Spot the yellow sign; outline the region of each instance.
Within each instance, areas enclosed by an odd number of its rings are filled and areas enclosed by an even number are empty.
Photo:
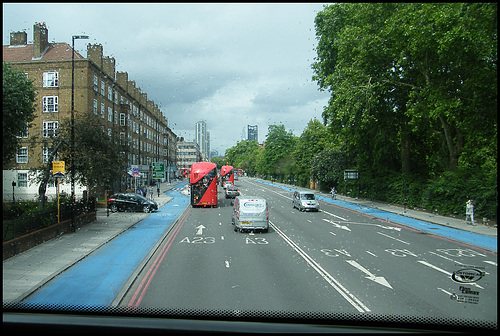
[[[64,174],[65,172],[65,161],[53,161],[53,174],[57,173],[61,173]]]

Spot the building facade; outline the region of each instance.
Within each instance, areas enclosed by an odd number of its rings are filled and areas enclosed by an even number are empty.
[[[254,140],[258,142],[258,127],[257,125],[251,126],[253,125],[247,125],[247,139],[250,140]]]
[[[115,58],[103,56],[102,44],[87,44],[87,58],[74,51],[74,109],[75,119],[89,113],[98,117],[100,125],[89,125],[89,127],[100,127],[109,133],[118,132],[122,140],[129,144],[127,154],[128,168],[123,174],[119,189],[123,190],[132,188],[134,183],[146,184],[151,182],[151,166],[153,162],[164,162],[166,167],[172,170],[176,166],[177,137],[169,127],[167,119],[156,104],[129,78],[127,72],[117,72],[115,68]],[[12,182],[17,182],[14,191],[17,200],[34,199],[38,193],[38,187],[28,170],[40,168],[48,159],[49,148],[45,148],[39,141],[34,145],[33,137],[44,139],[55,135],[61,121],[71,116],[72,70],[72,47],[66,43],[48,43],[48,28],[42,23],[35,23],[33,31],[33,44],[27,44],[27,32],[12,32],[10,38],[10,45],[3,47],[3,61],[24,72],[29,80],[33,81],[37,93],[36,102],[36,118],[21,139],[21,147],[11,164],[3,167],[4,200],[12,200]],[[61,191],[69,193],[71,186],[67,177],[61,180]],[[46,195],[50,197],[56,194],[55,186],[52,181],[48,186]],[[76,198],[81,197],[86,187],[77,185]],[[133,177],[131,173],[134,167],[139,169],[139,177]]]
[[[185,142],[183,138],[180,138],[177,143],[178,150],[177,151],[177,166],[180,171],[183,168],[189,168],[190,170],[192,164],[198,162],[202,161],[202,155],[200,151],[200,148],[197,142]]]
[[[206,122],[202,120],[202,121],[197,122],[195,125],[195,142],[198,143],[202,156],[202,160],[206,161],[210,160],[210,133],[208,132]]]

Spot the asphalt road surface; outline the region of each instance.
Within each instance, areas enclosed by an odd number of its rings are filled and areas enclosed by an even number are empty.
[[[223,189],[219,189],[219,206],[215,208],[187,208],[132,284],[121,301],[120,306],[183,309],[197,309],[246,311],[335,312],[422,316],[497,321],[497,254],[473,246],[425,233],[407,226],[387,221],[321,201],[319,212],[302,212],[292,207],[291,192],[242,177],[235,182],[243,195],[265,197],[270,205],[270,228],[268,233],[235,232],[231,223],[232,202],[224,198]]]

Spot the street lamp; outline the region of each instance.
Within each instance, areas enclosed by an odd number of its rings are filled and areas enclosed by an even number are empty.
[[[74,117],[74,53],[75,55],[74,47],[74,43],[75,39],[88,39],[89,37],[85,35],[72,35],[72,69],[71,100],[71,151],[70,160],[71,182],[72,211],[71,230],[73,233],[75,229],[75,217],[74,213],[75,195],[75,172],[74,168],[75,140]]]

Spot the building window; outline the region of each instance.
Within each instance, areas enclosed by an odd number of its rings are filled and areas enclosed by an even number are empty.
[[[53,137],[57,136],[58,122],[59,121],[44,121],[43,124],[43,137]]]
[[[98,92],[99,91],[98,84],[98,79],[97,75],[94,75],[93,78],[93,87],[94,91]]]
[[[108,136],[111,137],[112,136],[112,132],[111,128],[108,128]]]
[[[28,123],[26,123],[25,129],[21,131],[17,137],[20,138],[28,138],[28,132],[29,126],[28,128]]]
[[[28,151],[27,147],[22,147],[18,149],[16,156],[16,163],[28,163]]]
[[[18,181],[17,186],[20,187],[27,187],[28,185],[28,174],[26,173],[19,173],[17,174],[18,178]]]
[[[98,113],[98,103],[96,99],[94,99],[93,102],[93,111],[96,116]]]
[[[114,111],[114,120],[115,124],[118,124],[118,115],[117,111]]]
[[[43,87],[58,87],[58,72],[44,72],[43,75]]]
[[[101,118],[105,119],[103,118],[105,118],[105,107],[104,103],[101,103]]]
[[[125,113],[120,113],[120,126],[125,126],[126,118],[125,120],[126,116]]]
[[[104,81],[101,81],[101,95],[104,96],[105,96],[105,85]]]
[[[111,107],[108,107],[108,121],[111,122],[113,121],[113,115]]]
[[[43,112],[58,112],[58,96],[45,96],[42,98],[43,106]]]
[[[113,100],[113,96],[112,89],[109,85],[108,88],[108,98],[111,102]]]
[[[52,149],[51,147],[43,147],[42,153],[43,157],[43,163],[48,163],[49,161],[49,157],[51,153]],[[57,161],[58,157],[57,152],[53,160],[56,161]]]

